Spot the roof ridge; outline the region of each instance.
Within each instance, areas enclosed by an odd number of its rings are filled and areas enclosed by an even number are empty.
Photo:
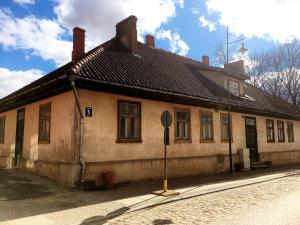
[[[138,41],[138,43],[145,46],[146,47],[154,50],[158,50],[171,55],[181,58],[183,58],[183,59],[195,62],[195,63],[203,65],[201,62],[194,59],[190,58],[186,56],[179,55],[173,52],[168,51],[160,48],[156,48],[155,46],[155,48],[147,46],[146,44]]]

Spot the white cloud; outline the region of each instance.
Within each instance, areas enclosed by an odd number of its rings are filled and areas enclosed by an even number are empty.
[[[14,0],[12,1],[23,6],[25,5],[34,4],[35,4],[35,0]]]
[[[173,33],[172,34],[171,30],[160,30],[156,35],[159,40],[161,39],[165,39],[169,40],[170,44],[170,51],[178,54],[184,56],[186,56],[189,50],[189,46],[182,40],[181,39],[179,34],[175,32]]]
[[[6,49],[19,49],[30,50],[29,54],[38,56],[45,60],[52,60],[58,65],[65,63],[70,60],[71,51],[72,47],[72,43],[67,41],[62,40],[61,37],[66,32],[56,21],[48,19],[40,19],[33,16],[28,16],[24,18],[16,18],[7,10],[0,9],[0,44]]]
[[[35,80],[41,77],[43,73],[42,71],[34,69],[32,69],[24,71],[20,70],[21,71],[13,71],[6,68],[0,67],[0,98],[4,97],[13,92]]]
[[[231,0],[207,0],[206,3],[209,13],[219,13],[220,17],[218,22],[222,25],[227,26],[228,24],[231,33],[238,35],[242,34],[248,38],[254,37],[255,36],[259,38],[272,39],[283,43],[286,39],[291,37],[300,38],[300,29],[297,28],[300,20],[299,7],[300,9],[300,1],[296,0],[291,0],[287,1],[281,0],[266,0],[262,1],[254,0],[245,0],[241,1]]]
[[[204,16],[200,16],[199,19],[200,26],[204,27],[208,27],[209,31],[211,32],[215,30],[216,30],[215,24],[214,23],[207,20],[206,20]]]
[[[62,0],[56,0],[56,6],[54,10],[58,18],[59,23],[71,30],[73,27],[78,26],[87,30],[87,44],[89,49],[115,36],[115,24],[130,15],[135,15],[138,19],[137,29],[138,27],[139,40],[141,40],[141,35],[148,33],[154,34],[157,29],[162,25],[170,21],[170,19],[174,17],[176,13],[176,6],[183,7],[184,5],[184,0],[124,0],[102,1]]]
[[[184,7],[184,0],[155,0],[151,1],[145,0],[125,0],[103,1],[62,0],[54,0],[55,4],[54,11],[57,16],[57,20],[53,19],[41,18],[31,15],[23,17],[16,17],[9,9],[0,8],[0,45],[6,50],[24,50],[29,54],[25,56],[26,60],[32,56],[38,56],[45,60],[52,60],[59,66],[71,60],[72,42],[65,40],[66,35],[72,35],[72,27],[79,26],[86,29],[86,42],[88,50],[114,37],[116,23],[130,15],[136,15],[138,19],[138,40],[143,41],[142,35],[149,33],[153,34],[159,29],[161,25],[169,22],[176,14],[176,7]],[[34,2],[34,0],[15,0],[21,3],[28,4]]]

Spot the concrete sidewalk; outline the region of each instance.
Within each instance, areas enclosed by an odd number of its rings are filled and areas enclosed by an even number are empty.
[[[240,188],[272,181],[300,174],[300,165],[293,167],[286,167],[269,170],[243,172],[233,175],[225,175],[178,179],[172,180],[170,187],[176,187],[173,189],[181,193],[180,195],[172,197],[162,197],[151,194],[151,192],[159,188],[161,182],[154,181],[140,182],[117,188],[114,190],[94,192],[92,193],[75,193],[75,196],[83,194],[80,198],[84,197],[92,198],[101,195],[105,195],[104,199],[98,203],[76,207],[67,209],[55,211],[38,215],[1,222],[0,225],[71,225],[94,225],[103,224],[124,215],[134,215],[135,212],[141,212],[146,209],[151,209],[163,205],[167,205],[171,203],[183,201],[201,196],[205,196],[216,193],[221,193],[230,190],[237,190]],[[166,222],[160,224],[169,224]],[[134,217],[133,222],[129,224],[134,224]]]

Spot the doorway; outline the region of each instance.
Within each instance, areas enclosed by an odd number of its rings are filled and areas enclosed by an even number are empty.
[[[14,167],[18,167],[20,166],[20,162],[22,158],[23,145],[24,131],[25,110],[24,108],[23,108],[18,110],[17,111],[16,130],[16,137],[15,154],[14,163]]]
[[[246,147],[249,149],[250,159],[251,162],[257,162],[260,160],[258,151],[257,136],[256,118],[254,117],[245,117],[245,123],[246,141]]]

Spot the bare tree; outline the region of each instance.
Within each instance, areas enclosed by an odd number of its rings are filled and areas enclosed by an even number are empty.
[[[256,86],[271,94],[281,98],[284,100],[288,101],[297,106],[300,106],[300,43],[297,39],[280,44],[274,45],[271,49],[261,53],[257,54],[253,54],[250,58],[250,65],[247,69],[248,73],[252,76],[251,83]]]

